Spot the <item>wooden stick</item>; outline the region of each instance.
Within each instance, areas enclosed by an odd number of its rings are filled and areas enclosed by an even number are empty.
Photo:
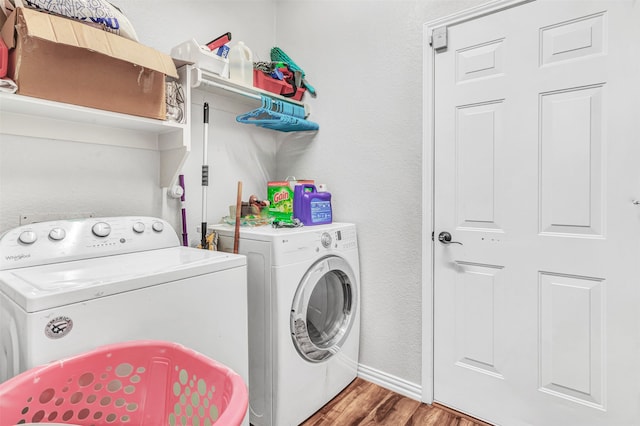
[[[234,244],[233,253],[238,254],[239,242],[240,224],[242,204],[242,182],[238,181],[237,195],[236,210],[235,221]]]

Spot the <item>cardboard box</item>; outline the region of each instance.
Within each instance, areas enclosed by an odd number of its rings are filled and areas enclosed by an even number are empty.
[[[166,116],[165,85],[165,76],[178,77],[175,66],[170,56],[130,40],[73,20],[26,8],[17,8],[7,19],[1,34],[9,50],[8,74],[18,85],[18,94],[128,114],[165,120]]]

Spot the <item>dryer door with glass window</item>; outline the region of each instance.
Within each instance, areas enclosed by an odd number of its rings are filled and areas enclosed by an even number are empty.
[[[294,344],[299,354],[305,359],[311,362],[320,362],[329,358],[340,351],[341,347],[344,343],[356,318],[356,303],[357,293],[356,277],[351,267],[342,257],[330,256],[319,260],[307,271],[300,283],[296,292],[291,310],[291,333]]]

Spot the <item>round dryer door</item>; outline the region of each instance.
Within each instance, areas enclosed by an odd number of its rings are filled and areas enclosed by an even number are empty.
[[[352,269],[344,259],[336,256],[331,256],[319,260],[308,270],[300,283],[295,295],[291,311],[291,333],[295,347],[302,357],[313,362],[319,362],[327,359],[338,352],[346,339],[356,318],[356,303],[357,293],[356,278]]]

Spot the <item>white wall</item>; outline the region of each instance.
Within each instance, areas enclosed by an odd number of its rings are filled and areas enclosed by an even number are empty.
[[[309,1],[292,0],[278,2],[276,37],[278,44],[307,74],[308,80],[318,91],[318,99],[310,99],[312,118],[320,123],[320,132],[313,141],[302,143],[293,136],[280,137],[277,160],[279,176],[311,177],[328,185],[332,194],[335,220],[357,223],[359,233],[362,297],[361,362],[368,372],[384,380],[400,379],[399,386],[411,391],[421,386],[421,272],[422,88],[423,22],[485,2],[480,0],[456,1],[447,0],[417,1]]]
[[[158,153],[154,151],[45,139],[37,139],[8,135],[0,135],[0,233],[19,225],[21,215],[47,214],[67,216],[93,214],[106,216],[115,215],[156,215],[162,204],[161,192],[157,185],[159,180]]]
[[[196,91],[193,98],[192,153],[184,168],[190,241],[199,240],[195,228],[200,222],[200,167],[202,163],[202,103],[207,100],[213,109],[208,143],[211,172],[207,222],[217,222],[235,200],[237,180],[243,180],[245,199],[251,194],[266,197],[266,182],[292,175],[326,183],[332,193],[335,220],[353,222],[358,225],[361,262],[362,301],[361,363],[371,370],[420,389],[421,383],[421,253],[422,23],[486,1],[481,0],[349,1],[307,0],[222,1],[114,0],[133,23],[142,43],[168,53],[173,46],[191,38],[205,42],[226,31],[232,31],[233,41],[244,40],[258,59],[269,60],[268,51],[276,43],[306,71],[309,82],[317,88],[318,99],[306,98],[312,108],[311,118],[322,126],[317,134],[282,134],[235,123],[235,115],[248,110],[246,104]],[[165,215],[179,231],[179,204],[174,200],[164,201],[164,191],[158,187],[158,156],[156,152],[76,143],[2,136],[0,143],[0,231],[19,225],[19,214],[51,212],[91,212],[97,215]]]

